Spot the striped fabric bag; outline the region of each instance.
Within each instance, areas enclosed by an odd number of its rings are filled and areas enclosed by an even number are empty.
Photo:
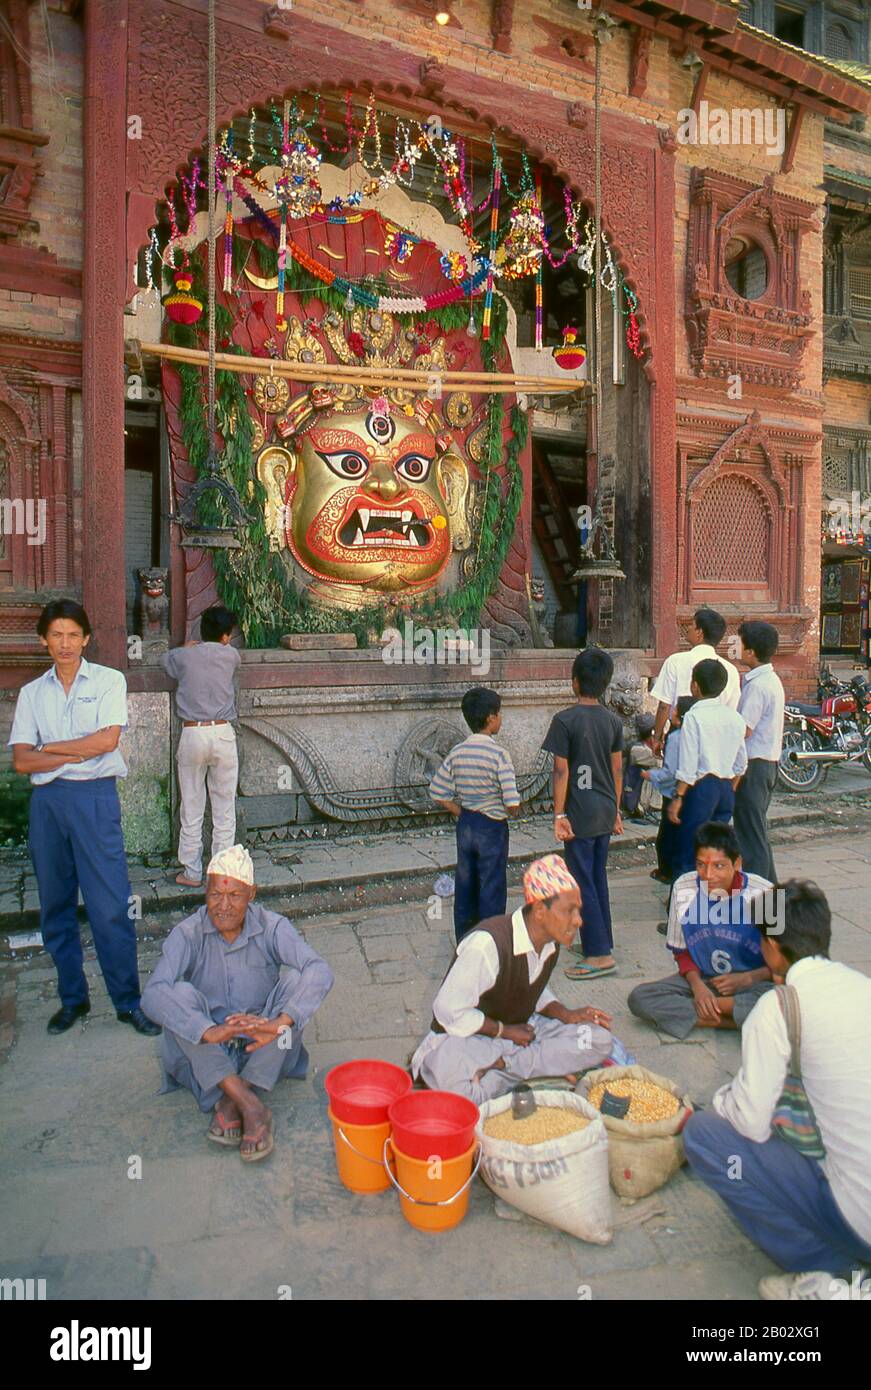
[[[801,1028],[799,997],[793,986],[776,986],[777,998],[786,1023],[791,1050],[791,1064],[772,1118],[772,1130],[806,1157],[820,1159],[826,1156],[825,1146],[813,1110],[802,1081],[800,1056]]]

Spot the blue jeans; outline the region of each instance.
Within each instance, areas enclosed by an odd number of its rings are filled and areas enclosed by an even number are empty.
[[[871,1250],[842,1217],[819,1162],[804,1156],[777,1135],[760,1144],[744,1138],[722,1117],[709,1111],[692,1115],[683,1132],[687,1160],[695,1172],[721,1197],[744,1233],[784,1269],[793,1272],[825,1271],[840,1276],[871,1261]],[[740,1159],[740,1177],[729,1175],[736,1173],[736,1159]]]
[[[576,837],[564,843],[566,863],[581,891],[581,939],[584,955],[594,957],[609,956],[614,948],[607,877],[607,857],[610,840],[610,834],[587,838]]]
[[[85,1003],[88,993],[77,914],[78,892],[80,888],[102,973],[115,1010],[122,1013],[138,1007],[140,1000],[135,926],[129,912],[131,894],[115,778],[108,777],[83,782],[60,778],[34,787],[30,805],[29,847],[38,883],[42,937],[58,972],[58,990],[62,1005],[73,1006]]]
[[[507,821],[498,821],[478,812],[463,809],[457,823],[457,862],[455,878],[454,919],[455,938],[458,944],[465,934],[480,922],[505,913],[507,902],[507,870],[509,833]]]
[[[710,821],[727,823],[731,820],[734,806],[734,791],[729,779],[708,775],[699,780],[696,784],[688,788],[680,809],[680,825],[675,828],[677,832],[673,865],[673,878],[695,870],[695,832],[704,824]]]

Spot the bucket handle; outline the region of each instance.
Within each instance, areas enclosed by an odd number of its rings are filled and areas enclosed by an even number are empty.
[[[483,1147],[479,1146],[469,1177],[456,1192],[449,1198],[434,1202],[428,1202],[412,1196],[406,1192],[392,1171],[387,1155],[388,1144],[393,1150],[391,1137],[387,1136],[384,1141],[383,1154],[383,1165],[392,1184],[401,1195],[413,1204],[429,1207],[439,1207],[450,1206],[459,1199],[471,1184],[477,1173],[483,1157]]]
[[[368,1162],[376,1164],[383,1168],[385,1160],[383,1158],[375,1158],[360,1151],[346,1135],[340,1125],[336,1123],[336,1131],[345,1144],[349,1147],[356,1156]]]

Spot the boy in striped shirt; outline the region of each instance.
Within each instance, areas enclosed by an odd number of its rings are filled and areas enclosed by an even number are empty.
[[[502,725],[501,697],[494,691],[483,687],[466,691],[460,707],[472,734],[450,750],[430,783],[429,794],[434,801],[457,819],[457,860],[454,903],[454,929],[457,943],[480,922],[505,914],[507,901],[508,817],[519,815],[520,803],[512,760],[508,752],[494,741]]]

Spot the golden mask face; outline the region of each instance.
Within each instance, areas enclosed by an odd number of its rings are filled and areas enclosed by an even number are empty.
[[[463,548],[470,544],[464,514],[469,475],[462,460],[454,454],[439,454],[432,432],[415,419],[402,416],[377,401],[317,423],[295,440],[295,464],[287,484],[286,541],[298,564],[314,575],[383,592],[411,590],[432,584],[446,566],[453,547]]]

